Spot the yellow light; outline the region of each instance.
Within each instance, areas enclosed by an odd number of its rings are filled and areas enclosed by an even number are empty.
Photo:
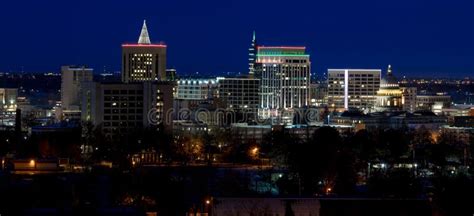
[[[29,164],[31,167],[35,167],[35,160],[30,160]]]
[[[331,193],[332,189],[333,188],[328,187],[326,190],[327,195],[328,194]]]
[[[206,200],[205,202],[208,206],[210,204],[210,200]]]
[[[252,154],[255,155],[257,154],[259,149],[256,147],[252,149]]]

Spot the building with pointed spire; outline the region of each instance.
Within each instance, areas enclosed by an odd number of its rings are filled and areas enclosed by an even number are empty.
[[[166,51],[167,47],[164,43],[152,44],[146,24],[146,21],[144,21],[138,41],[138,43],[122,44],[122,81],[126,83],[134,82],[157,81],[166,80]]]
[[[250,76],[254,76],[255,72],[255,66],[257,58],[256,57],[257,51],[257,47],[256,34],[254,30],[253,33],[251,45],[249,48],[249,74]]]

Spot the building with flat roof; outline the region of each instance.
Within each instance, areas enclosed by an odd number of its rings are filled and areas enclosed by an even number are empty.
[[[217,90],[218,84],[216,79],[181,79],[177,81],[175,99],[180,100],[206,100],[211,99],[215,96],[217,96]]]
[[[80,120],[80,108],[82,89],[82,83],[89,82],[93,81],[93,69],[82,66],[77,67],[75,66],[61,66],[61,114],[57,117],[61,120],[79,117]]]
[[[351,108],[361,109],[365,112],[369,112],[374,109],[377,92],[380,88],[381,74],[381,69],[328,69],[328,104],[330,108],[341,110],[347,110]]]
[[[133,82],[156,81],[166,81],[166,51],[167,47],[164,43],[156,44],[151,43],[149,35],[145,21],[144,21],[138,43],[134,44],[122,44],[122,81],[126,83]]]
[[[145,127],[153,125],[163,124],[166,129],[171,129],[172,123],[172,110],[173,98],[172,94],[174,85],[173,83],[165,82],[156,83],[148,82],[128,84],[122,83],[106,83],[90,82],[84,84],[84,93],[82,99],[82,120],[89,121],[94,125],[100,125],[104,133],[108,135],[126,134],[132,129]]]
[[[309,106],[310,102],[310,77],[311,67],[310,56],[306,52],[306,47],[294,47],[286,46],[271,47],[259,46],[257,49],[257,59],[255,73],[255,77],[260,79],[260,96],[259,117],[265,119],[275,116],[279,116],[281,111]]]
[[[259,103],[259,94],[260,80],[253,78],[221,78],[217,77],[218,85],[219,97],[225,105],[225,108],[234,111],[238,112],[243,113],[246,119],[242,120],[248,120],[255,119],[258,111]]]
[[[417,88],[415,87],[401,87],[402,93],[402,97],[403,111],[411,112],[415,112],[416,110],[416,104],[417,92]]]
[[[416,98],[416,109],[419,110],[427,110],[432,111],[438,114],[442,112],[442,109],[451,107],[450,106],[452,101],[451,100],[451,96],[444,93],[436,93],[438,94],[428,95],[417,95]]]

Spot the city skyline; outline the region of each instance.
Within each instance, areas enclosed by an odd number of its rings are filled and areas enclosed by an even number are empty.
[[[138,10],[139,5],[132,5],[122,2],[78,2],[73,8],[64,3],[48,4],[24,1],[4,3],[5,8],[11,8],[0,15],[2,26],[13,34],[0,34],[0,40],[12,42],[1,45],[4,52],[0,56],[3,60],[0,72],[40,72],[59,71],[61,65],[88,65],[97,72],[108,71],[120,71],[120,44],[134,42],[140,33],[140,25],[146,18],[151,39],[153,43],[165,42],[169,48],[169,67],[176,68],[179,74],[203,73],[214,74],[226,72],[248,73],[248,48],[252,38],[252,32],[255,31],[260,45],[291,45],[306,46],[314,64],[312,72],[321,75],[329,68],[385,68],[390,63],[400,76],[412,76],[461,77],[470,75],[474,70],[473,55],[470,51],[474,48],[474,16],[471,12],[474,3],[466,0],[448,2],[430,1],[384,3],[369,1],[354,3],[346,1],[337,3],[323,2],[299,1],[289,5],[278,1],[271,4],[267,2],[236,1],[197,3],[191,1],[177,2],[144,2],[148,7]],[[295,10],[296,16],[270,16],[260,13],[260,8],[270,11]],[[36,58],[24,58],[20,53],[32,53]],[[36,6],[25,8],[20,6],[26,2]],[[249,19],[248,13],[255,15]],[[188,5],[182,9],[181,4]]]

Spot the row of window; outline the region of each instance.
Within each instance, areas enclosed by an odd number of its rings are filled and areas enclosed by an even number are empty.
[[[143,113],[143,109],[135,109],[137,110],[133,109],[104,109],[104,113],[107,114],[132,114],[136,113],[139,114]]]
[[[140,115],[120,115],[122,116],[116,115],[104,115],[104,121],[116,120],[142,120],[142,116]]]
[[[104,94],[106,95],[115,94],[123,94],[121,95],[128,94],[136,94],[141,95],[143,94],[143,90],[104,90]]]

